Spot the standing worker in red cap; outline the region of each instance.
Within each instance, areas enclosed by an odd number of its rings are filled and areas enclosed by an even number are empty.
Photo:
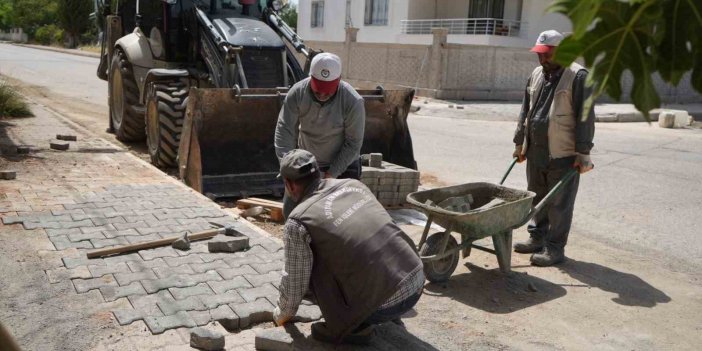
[[[514,137],[515,149],[513,155],[520,163],[527,159],[527,172],[528,190],[535,192],[534,202],[539,202],[570,168],[577,168],[580,174],[590,171],[593,167],[590,157],[594,134],[594,109],[592,108],[583,116],[583,103],[591,92],[584,86],[588,71],[576,62],[567,67],[562,67],[553,61],[554,52],[563,39],[563,35],[555,30],[548,30],[541,33],[531,51],[536,53],[541,65],[534,70],[528,80],[518,124]],[[579,183],[579,175],[576,175],[554,198],[547,211],[541,211],[528,226],[530,237],[527,241],[514,244],[514,250],[519,253],[531,253],[531,263],[538,266],[549,266],[562,262],[565,258],[564,251],[571,225],[575,200]]]
[[[280,161],[285,154],[294,149],[304,149],[313,154],[318,162],[323,178],[348,178],[359,179],[361,171],[360,152],[363,140],[365,123],[365,113],[364,100],[351,85],[341,80],[341,61],[338,56],[330,53],[321,53],[314,56],[310,66],[310,76],[295,84],[289,91],[279,115],[275,132],[274,141],[277,156]],[[286,191],[283,202],[283,210],[285,219],[295,206]]]

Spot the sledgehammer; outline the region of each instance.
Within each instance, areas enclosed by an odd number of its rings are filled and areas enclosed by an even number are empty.
[[[114,255],[146,249],[169,245],[180,238],[180,236],[173,237],[138,243],[102,249],[91,251],[87,253],[87,259],[97,258]],[[211,238],[219,234],[224,234],[228,236],[232,236],[237,235],[238,232],[231,226],[223,226],[217,223],[211,222],[209,223],[219,228],[202,231],[188,235],[189,240],[192,241],[207,239]]]

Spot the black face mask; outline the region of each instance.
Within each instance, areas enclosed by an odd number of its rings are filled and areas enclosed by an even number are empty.
[[[557,71],[562,67],[558,64],[553,62],[548,63],[542,64],[543,70],[544,72],[549,74]]]

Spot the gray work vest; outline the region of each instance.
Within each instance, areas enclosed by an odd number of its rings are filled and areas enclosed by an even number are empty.
[[[329,179],[321,181],[317,189],[299,204],[289,216],[304,224],[311,236],[311,247],[314,257],[311,279],[311,284],[329,330],[340,340],[366,319],[397,291],[401,281],[422,264],[411,241],[401,229],[394,224],[390,216],[364,184],[354,179]]]
[[[564,70],[554,93],[553,101],[549,110],[548,141],[549,153],[553,159],[576,155],[575,146],[575,128],[576,124],[575,115],[572,104],[572,86],[577,72],[585,68],[574,62]],[[527,88],[530,100],[530,108],[529,115],[525,120],[525,130],[528,130],[528,125],[531,115],[535,113],[535,104],[538,99],[544,84],[543,68],[539,65],[532,73],[529,85]],[[529,136],[526,132],[522,153],[525,154],[529,145]]]

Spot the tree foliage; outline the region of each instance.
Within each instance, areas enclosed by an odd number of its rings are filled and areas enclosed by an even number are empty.
[[[660,98],[656,91],[652,77],[657,72],[664,81],[677,86],[684,74],[691,71],[691,83],[695,91],[702,92],[702,0],[554,0],[548,11],[565,14],[573,24],[573,33],[565,38],[558,48],[555,59],[563,65],[568,65],[581,56],[591,70],[588,76],[588,85],[593,87],[593,94],[586,102],[584,108],[588,110],[597,97],[604,93],[619,101],[622,94],[621,81],[623,72],[630,71],[633,77],[633,84],[630,96],[636,108],[648,118],[649,111],[660,106]]]
[[[91,0],[58,0],[58,18],[60,25],[64,32],[68,40],[68,47],[74,47],[78,45],[81,34],[89,29],[91,22],[89,17],[91,12],[93,11],[93,4]]]
[[[297,9],[295,5],[291,3],[286,7],[280,11],[280,16],[289,26],[295,30],[297,30],[297,24],[298,14]]]
[[[55,23],[58,5],[56,0],[10,0],[11,4],[10,16],[11,20],[8,26],[21,28],[32,37],[37,29],[42,26]]]

